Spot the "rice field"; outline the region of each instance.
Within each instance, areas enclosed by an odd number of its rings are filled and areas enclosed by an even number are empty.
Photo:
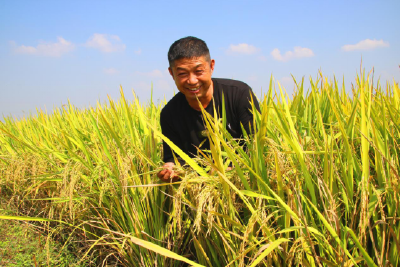
[[[159,116],[164,103],[141,103],[135,95],[128,97],[121,88],[121,98],[117,101],[112,100],[87,109],[78,109],[71,103],[48,114],[39,109],[36,115],[18,120],[6,117],[0,124],[0,192],[9,202],[18,206],[17,216],[0,214],[0,220],[30,220],[41,226],[67,246],[74,244],[75,252],[84,262],[91,262],[92,266],[241,266],[400,266],[400,209],[399,204],[400,176],[400,91],[398,83],[381,84],[365,73],[356,76],[352,88],[345,88],[344,83],[321,76],[310,81],[311,87],[306,89],[302,81],[296,82],[295,94],[290,98],[283,88],[271,78],[269,89],[260,100],[261,113],[253,109],[257,132],[253,136],[245,135],[244,142],[232,138],[226,130],[223,114],[203,114],[209,131],[210,151],[199,151],[198,157],[190,158],[171,143],[176,155],[186,160],[187,165],[177,167],[183,180],[175,183],[161,183],[156,175],[162,165],[162,141],[170,142],[160,131]],[[226,170],[231,163],[234,169]]]

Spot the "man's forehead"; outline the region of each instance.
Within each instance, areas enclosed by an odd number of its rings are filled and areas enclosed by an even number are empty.
[[[209,61],[203,56],[202,57],[188,58],[184,58],[178,59],[174,61],[173,67],[177,69],[184,68],[184,69],[191,68],[197,68],[203,66],[209,65]]]

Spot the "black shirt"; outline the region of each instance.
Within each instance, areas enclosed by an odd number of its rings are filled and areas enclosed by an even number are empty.
[[[167,104],[161,112],[160,119],[162,133],[187,154],[191,157],[197,156],[197,148],[207,137],[203,134],[205,129],[201,112],[194,109],[189,105],[184,95],[179,91]],[[227,79],[212,78],[213,84],[213,99],[205,109],[210,114],[214,115],[214,106],[220,116],[222,113],[222,99],[224,96],[226,113],[226,128],[233,138],[238,138],[242,137],[241,123],[248,134],[252,131],[249,124],[252,124],[253,116],[250,103],[251,99],[250,94],[252,94],[254,105],[260,111],[258,102],[251,89],[247,84],[239,81]],[[163,141],[164,157],[164,162],[174,162],[173,154],[170,147]],[[209,149],[209,141],[207,140],[202,144],[201,149]]]

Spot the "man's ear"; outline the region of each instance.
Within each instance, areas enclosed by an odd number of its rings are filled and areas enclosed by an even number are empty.
[[[215,64],[215,60],[213,58],[210,63],[211,75],[214,69]]]
[[[168,67],[168,70],[173,79],[174,79],[174,77],[171,67]]]

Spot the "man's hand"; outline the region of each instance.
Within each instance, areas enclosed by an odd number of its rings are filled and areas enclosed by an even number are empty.
[[[168,162],[163,165],[163,170],[160,171],[157,175],[161,181],[166,182],[171,182],[169,181],[176,182],[179,178],[178,174],[174,172],[173,168],[175,167],[175,164],[171,162]]]

